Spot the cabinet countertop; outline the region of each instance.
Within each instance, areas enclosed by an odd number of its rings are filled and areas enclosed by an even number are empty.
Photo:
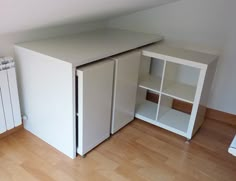
[[[134,32],[125,30],[113,29],[101,29],[99,30],[86,32],[75,35],[66,36],[58,37],[42,40],[28,42],[16,44],[15,47],[20,47],[61,60],[70,63],[74,67],[76,67],[102,59],[108,57],[127,51],[150,44],[162,40],[162,36],[155,34],[150,34]]]

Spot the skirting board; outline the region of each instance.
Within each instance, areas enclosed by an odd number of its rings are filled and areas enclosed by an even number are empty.
[[[21,126],[16,127],[1,134],[0,135],[0,139],[4,138],[5,137],[15,133],[16,132],[22,129],[23,129],[23,125],[19,125]]]
[[[208,108],[207,110],[206,117],[210,119],[221,121],[226,123],[232,125],[236,126],[236,115],[231,114],[217,110],[212,109]]]
[[[231,125],[236,126],[236,115],[231,114],[217,110],[211,109],[212,108],[207,108],[206,115],[204,116],[208,119],[210,119],[220,121]],[[188,103],[175,99],[174,99],[172,107],[177,110],[187,113],[191,113],[192,108],[192,104]],[[152,102],[158,103],[158,95],[154,93],[148,91],[147,94],[146,99]]]

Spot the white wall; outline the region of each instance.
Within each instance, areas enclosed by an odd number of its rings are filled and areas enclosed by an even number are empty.
[[[24,31],[15,33],[1,34],[0,35],[0,57],[3,56],[12,56],[13,54],[13,45],[16,43],[40,39],[44,39],[50,37],[61,36],[71,34],[75,34],[84,31],[101,28],[105,26],[105,22],[93,22],[95,23],[72,24],[50,27],[46,28],[42,28]]]
[[[236,114],[236,107],[234,104],[236,101],[235,91],[236,93],[236,85],[234,82],[234,77],[236,77],[236,51],[234,50],[236,46],[236,26],[234,22],[236,4],[236,0],[181,0],[176,2],[143,11],[141,11],[129,15],[110,20],[107,24],[108,26],[144,32],[155,33],[160,33],[165,36],[167,43],[194,49],[210,52],[217,52],[220,56],[217,73],[214,80],[212,93],[209,103],[209,107],[231,113]],[[71,34],[83,31],[104,27],[105,22],[97,22],[99,23],[76,24],[72,24],[61,26],[31,30],[22,32],[5,34],[0,34],[0,56],[6,56],[13,55],[13,44],[19,42],[27,41],[62,35]]]
[[[236,6],[235,0],[180,0],[180,1],[162,6],[142,11],[125,16],[110,20],[107,26],[143,32],[156,33],[161,33],[165,38],[167,43],[183,47],[207,52],[218,53],[220,57],[217,71],[213,85],[212,91],[208,106],[215,109],[231,113],[236,114],[236,108],[235,104],[236,100],[236,82],[232,79],[236,78],[236,53],[235,49],[236,45],[236,28],[235,21],[236,13],[234,13]]]
[[[171,2],[175,1],[177,0],[118,0],[120,1],[114,0],[62,0],[57,1],[53,0],[22,0],[18,1],[14,0],[1,0],[0,3],[1,8],[0,13],[0,20],[1,24],[0,29],[0,34],[11,32],[17,32],[32,29],[43,27],[53,26],[71,23],[76,23],[96,21],[101,21],[102,19],[106,19],[110,17],[114,17],[141,10]]]

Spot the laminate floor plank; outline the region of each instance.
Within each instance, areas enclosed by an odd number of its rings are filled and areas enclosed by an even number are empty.
[[[230,144],[236,132],[236,127],[213,120],[206,120],[203,126],[188,144],[184,138],[152,125],[136,119],[115,134],[108,140],[103,143],[87,154],[86,158],[77,157],[76,159],[72,160],[35,136],[22,128],[13,134],[0,139],[0,181],[42,181],[84,181],[101,181],[107,181],[111,180],[118,181],[202,181],[236,181],[236,157],[231,156],[227,151]]]

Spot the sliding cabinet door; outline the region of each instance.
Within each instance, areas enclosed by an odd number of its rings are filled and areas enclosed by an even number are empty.
[[[77,69],[78,83],[78,114],[77,112],[78,120],[78,145],[77,152],[82,156],[110,136],[111,109],[112,103],[113,78],[114,66],[114,61],[105,61],[97,63]]]
[[[112,135],[114,133],[130,122],[134,119],[134,115],[136,99],[137,86],[138,82],[139,67],[141,55],[140,51],[133,51],[131,52],[130,52],[114,58],[116,63],[115,66],[114,90],[113,101],[113,107],[112,122],[111,131]]]

